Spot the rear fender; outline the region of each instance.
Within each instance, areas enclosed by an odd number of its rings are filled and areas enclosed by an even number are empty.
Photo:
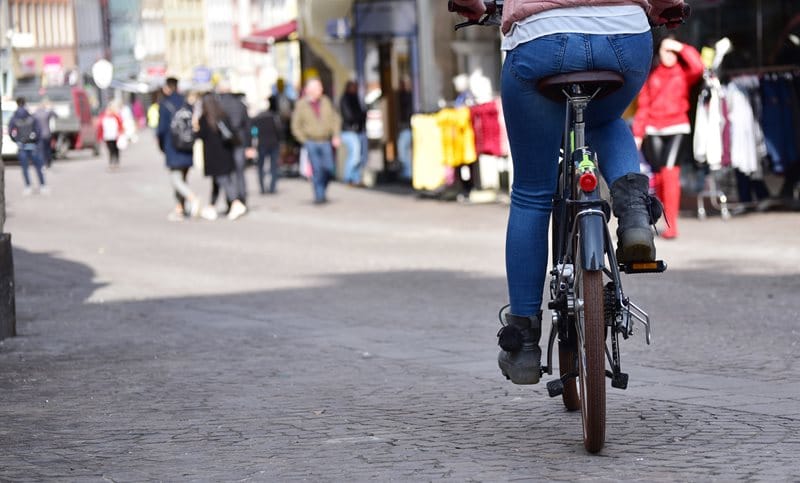
[[[591,271],[603,270],[605,267],[605,243],[606,223],[604,215],[602,211],[588,210],[580,214],[579,224],[581,265],[584,270]]]

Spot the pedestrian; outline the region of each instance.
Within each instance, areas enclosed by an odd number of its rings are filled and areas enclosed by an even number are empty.
[[[280,164],[293,170],[299,170],[300,148],[291,131],[291,120],[294,110],[295,102],[294,98],[290,93],[283,78],[278,78],[274,87],[274,92],[269,98],[269,110],[278,115],[283,129],[282,141],[280,148]]]
[[[413,112],[413,97],[411,89],[411,83],[409,79],[404,77],[400,82],[397,95],[398,99],[399,123],[398,127],[399,131],[397,142],[397,155],[401,165],[401,178],[403,181],[410,182],[412,178],[412,142],[411,119]]]
[[[366,109],[359,95],[358,85],[355,81],[351,80],[346,83],[345,90],[340,100],[340,111],[342,120],[341,141],[346,150],[347,157],[345,165],[344,182],[352,186],[364,186],[362,182],[362,172],[366,164],[368,152],[368,142],[366,134]]]
[[[25,187],[23,192],[24,196],[32,193],[29,175],[29,166],[32,162],[37,173],[39,184],[39,193],[48,194],[49,190],[46,184],[44,172],[44,163],[40,151],[41,127],[38,121],[25,107],[27,101],[23,96],[16,99],[17,109],[9,121],[8,130],[10,138],[18,145],[18,157],[22,170]]]
[[[258,177],[261,195],[267,193],[274,194],[277,188],[277,182],[280,176],[280,152],[282,143],[285,141],[285,130],[280,115],[273,111],[270,106],[266,110],[258,114],[252,121],[257,133],[256,140]],[[270,176],[269,188],[267,189],[265,185],[265,166],[267,157],[269,158]]]
[[[236,167],[234,153],[236,146],[233,140],[233,128],[229,119],[220,104],[216,96],[212,94],[205,94],[202,99],[202,113],[197,120],[195,126],[199,138],[203,140],[204,174],[212,178],[213,182],[225,193],[227,201],[230,207],[227,217],[231,220],[236,220],[247,212],[246,205],[242,202],[241,197],[235,177]],[[201,216],[208,219],[215,219],[217,215],[213,203],[202,211]]]
[[[147,126],[152,129],[157,130],[159,123],[159,112],[160,108],[159,104],[160,100],[160,96],[158,92],[156,92],[151,95],[151,103],[147,110]]]
[[[120,145],[125,141],[121,141],[125,136],[124,132],[123,121],[118,108],[118,101],[112,100],[108,104],[105,110],[101,113],[99,122],[98,135],[98,139],[105,143],[108,153],[109,169],[114,170],[119,169]]]
[[[677,41],[671,33],[660,42],[655,65],[639,95],[633,126],[635,139],[652,171],[656,195],[663,204],[667,228],[660,235],[667,240],[678,237],[678,217],[681,195],[680,172],[680,160],[683,151],[688,145],[691,128],[688,112],[690,108],[689,90],[703,77],[704,65],[699,53],[694,47]]]
[[[47,97],[44,97],[36,111],[33,114],[39,124],[41,132],[41,136],[39,144],[40,154],[44,164],[48,169],[52,164],[53,153],[52,148],[52,137],[51,124],[55,121],[56,115],[52,108],[52,104]]]
[[[143,129],[146,125],[146,117],[144,108],[142,103],[140,99],[135,94],[131,94],[130,98],[131,100],[131,111],[136,123],[137,129]]]
[[[226,80],[222,80],[217,85],[218,101],[229,121],[234,135],[232,142],[235,164],[235,180],[237,185],[238,199],[247,206],[247,190],[245,178],[246,162],[246,147],[251,146],[250,121],[246,106],[239,95],[232,93],[230,83]]]
[[[330,99],[323,94],[323,86],[319,78],[311,78],[306,83],[303,96],[296,104],[291,123],[292,134],[301,143],[306,150],[312,167],[312,180],[315,204],[323,204],[327,202],[326,192],[328,184],[334,176],[334,165],[333,148],[338,148],[340,144],[340,136],[341,120]]]
[[[166,164],[170,174],[170,181],[174,191],[177,203],[167,218],[172,221],[179,221],[184,219],[188,216],[195,216],[199,214],[200,206],[199,201],[186,182],[189,171],[193,164],[193,147],[194,133],[192,123],[192,108],[178,91],[178,80],[171,76],[166,82],[162,90],[163,94],[159,109],[159,121],[157,129],[157,136],[160,149],[164,153]]]

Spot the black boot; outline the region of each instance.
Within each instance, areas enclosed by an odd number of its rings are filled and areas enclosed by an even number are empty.
[[[541,310],[538,314],[528,317],[523,317],[510,314],[506,314],[506,324],[498,333],[498,343],[502,349],[498,357],[498,363],[502,373],[515,384],[535,384],[539,382],[541,371],[541,350],[538,344],[541,336]]]
[[[615,181],[611,186],[612,205],[614,214],[618,219],[617,237],[618,243],[616,255],[619,262],[623,263],[653,261],[656,257],[653,231],[652,227],[661,216],[663,212],[660,202],[649,194],[649,179],[646,175],[637,173],[628,173]]]

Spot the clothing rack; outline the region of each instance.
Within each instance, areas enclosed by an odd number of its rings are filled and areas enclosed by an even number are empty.
[[[784,73],[800,73],[800,65],[790,64],[792,65],[786,65],[764,66],[752,68],[730,69],[720,69],[720,73],[726,77],[730,78],[747,75],[773,74]]]

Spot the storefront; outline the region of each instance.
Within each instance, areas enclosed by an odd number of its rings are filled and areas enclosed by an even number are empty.
[[[699,0],[691,3],[693,11],[688,23],[674,32],[680,40],[705,50],[709,62],[715,52],[717,63],[707,69],[704,79],[696,88],[693,99],[701,108],[692,107],[694,167],[701,173],[707,173],[704,183],[701,176],[685,176],[682,183],[691,196],[707,199],[705,206],[699,201],[690,201],[685,208],[697,209],[700,216],[710,203],[713,208],[719,208],[720,195],[739,204],[734,206],[742,209],[775,200],[779,201],[782,207],[796,207],[797,183],[800,178],[800,48],[800,3],[795,0],[755,0],[746,2],[734,0]],[[711,161],[705,160],[703,125],[696,119],[710,103],[715,106],[717,98],[724,107],[720,115],[721,157]],[[727,112],[732,106],[745,108],[748,114],[745,118],[755,130],[744,147],[756,154],[745,156],[743,164],[741,131],[732,142],[730,138],[742,125],[741,110],[732,115]],[[747,99],[749,105],[735,105],[736,99]],[[724,57],[720,55],[720,46],[728,44]],[[664,30],[656,33],[657,42],[664,34]],[[716,146],[718,140],[716,131],[712,139]],[[732,211],[723,209],[723,217]]]
[[[796,0],[697,0],[691,3],[693,12],[686,25],[676,31],[680,37],[689,43],[698,47],[711,46],[721,38],[726,37],[732,41],[733,49],[726,59],[724,67],[730,69],[757,68],[779,65],[800,65],[800,3]]]

